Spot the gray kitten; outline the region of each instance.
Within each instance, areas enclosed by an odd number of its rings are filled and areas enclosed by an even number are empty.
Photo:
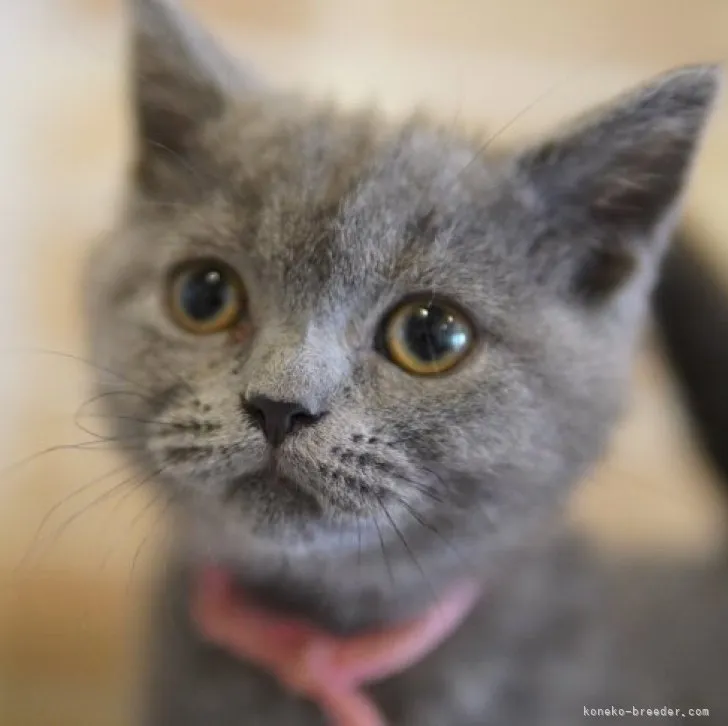
[[[695,594],[717,582],[712,573],[693,573],[687,586],[675,573],[610,571],[577,542],[551,532],[570,490],[600,457],[622,406],[630,364],[661,256],[677,219],[680,197],[719,82],[715,68],[695,66],[667,74],[533,148],[496,159],[485,146],[418,120],[392,128],[368,113],[345,114],[269,90],[247,76],[182,12],[163,0],[135,0],[132,85],[139,146],[126,210],[115,234],[98,249],[89,267],[89,321],[95,360],[116,375],[100,382],[120,440],[133,443],[131,457],[170,497],[179,521],[179,541],[166,579],[160,584],[144,721],[148,726],[319,726],[325,722],[314,704],[287,692],[268,674],[205,643],[189,619],[189,581],[204,563],[224,564],[257,600],[341,634],[359,633],[419,613],[463,575],[485,583],[482,600],[454,635],[415,666],[368,689],[391,726],[567,726],[585,721],[584,707],[711,707],[714,716],[701,723],[727,723],[720,667],[726,665],[726,637],[719,627],[711,638],[713,681],[697,678],[693,658],[710,659],[705,643],[685,635],[684,613],[668,588]],[[637,596],[634,583],[660,597],[660,619]],[[724,592],[714,594],[716,624],[728,603]]]

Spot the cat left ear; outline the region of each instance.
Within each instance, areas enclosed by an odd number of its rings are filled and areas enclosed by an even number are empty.
[[[701,137],[720,85],[720,73],[716,66],[694,66],[670,72],[573,125],[569,131],[538,145],[519,156],[515,163],[517,177],[531,191],[530,198],[555,230],[583,230],[583,249],[571,249],[573,277],[570,285],[595,296],[607,294],[624,282],[634,268],[640,251],[638,246],[653,238],[664,238],[675,221],[676,211]]]
[[[221,114],[230,98],[251,83],[236,64],[201,26],[173,0],[129,0],[131,12],[131,89],[138,140],[138,179],[142,183],[154,174],[156,164],[184,156],[207,121]]]

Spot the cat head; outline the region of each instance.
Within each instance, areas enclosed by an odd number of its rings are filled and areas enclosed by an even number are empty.
[[[242,567],[284,560],[312,579],[358,559],[382,569],[385,550],[399,578],[418,577],[406,553],[451,563],[449,541],[466,551],[498,551],[560,506],[569,490],[600,456],[620,408],[635,343],[663,249],[674,225],[683,187],[719,81],[714,67],[692,67],[668,73],[529,149],[495,159],[484,145],[416,119],[402,126],[385,125],[369,113],[339,113],[269,89],[252,80],[182,12],[163,0],[135,0],[132,81],[137,146],[127,208],[116,232],[97,251],[89,268],[89,315],[95,362],[116,374],[101,381],[120,441],[173,499],[213,556],[238,558]]]

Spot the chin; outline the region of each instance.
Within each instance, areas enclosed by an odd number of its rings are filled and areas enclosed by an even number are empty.
[[[301,557],[336,559],[364,545],[362,537],[368,529],[367,523],[354,515],[324,507],[297,483],[280,476],[247,475],[233,480],[227,488],[227,492],[213,496],[207,493],[186,497],[179,509],[179,534],[201,558],[237,562],[243,565],[255,564],[256,560],[295,560]]]

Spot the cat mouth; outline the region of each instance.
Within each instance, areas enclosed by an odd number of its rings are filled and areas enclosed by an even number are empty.
[[[226,496],[227,501],[245,499],[249,500],[262,499],[269,501],[275,497],[277,505],[282,506],[287,502],[295,502],[298,507],[303,499],[320,501],[327,484],[322,480],[316,480],[284,471],[272,456],[267,465],[256,471],[239,476],[232,480],[227,489]]]
[[[301,481],[303,477],[292,474],[287,470],[279,454],[273,451],[269,457],[267,465],[257,474],[270,489],[278,489],[296,491],[300,491],[303,487]]]
[[[247,489],[263,489],[268,492],[294,493],[303,489],[296,478],[286,474],[277,465],[272,457],[268,464],[259,470],[236,477],[231,483],[228,489],[228,498],[233,498]]]
[[[270,489],[273,490],[279,489],[285,491],[297,492],[302,490],[302,487],[297,480],[278,471],[269,471],[267,472],[263,472],[261,476],[265,485]]]
[[[258,505],[267,509],[275,507],[276,513],[295,517],[339,513],[359,514],[370,509],[365,492],[354,477],[338,478],[303,469],[292,471],[290,466],[282,467],[279,461],[271,460],[267,465],[256,471],[235,478],[228,485],[225,498],[226,502],[237,502],[244,503],[246,507]]]

